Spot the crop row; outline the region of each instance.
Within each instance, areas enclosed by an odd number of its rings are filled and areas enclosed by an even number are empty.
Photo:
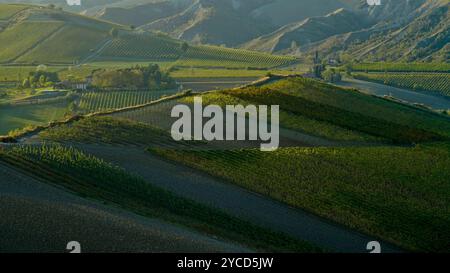
[[[261,228],[250,223],[231,216],[223,212],[181,197],[175,195],[124,171],[124,170],[95,157],[86,154],[78,150],[57,145],[45,146],[17,146],[7,151],[0,150],[0,160],[5,161],[26,172],[39,177],[48,182],[59,186],[85,197],[102,201],[106,204],[114,204],[144,216],[155,218],[159,218],[195,229],[207,234],[212,235],[234,241],[260,249],[294,251],[317,251],[317,248],[312,247],[308,244],[290,238],[283,234],[277,233]]]
[[[447,143],[447,147],[432,147],[401,148],[387,147],[357,148],[281,148],[274,152],[268,153],[253,149],[221,151],[220,150],[206,151],[150,149],[153,153],[200,170],[250,190],[296,207],[302,208],[343,224],[391,241],[411,250],[422,251],[449,251],[448,244],[444,243],[450,239],[450,232],[447,227],[450,223],[449,210],[450,198],[444,193],[449,190],[450,168],[450,157]]]
[[[381,83],[387,85],[403,88],[420,91],[426,91],[437,92],[444,95],[450,96],[450,74],[446,73],[362,73],[358,74],[355,74],[355,78],[370,81]]]
[[[80,99],[79,106],[80,110],[87,112],[93,112],[98,111],[115,109],[145,104],[150,102],[161,98],[161,97],[170,93],[170,91],[104,91],[100,92],[87,92],[82,94]]]
[[[387,63],[379,62],[377,63],[370,63],[352,64],[352,69],[355,71],[380,72],[450,72],[450,63]]]

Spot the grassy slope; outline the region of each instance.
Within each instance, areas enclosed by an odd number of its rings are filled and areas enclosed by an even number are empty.
[[[280,90],[284,93],[299,97],[308,101],[319,103],[323,105],[327,105],[339,109],[346,110],[366,116],[390,122],[392,123],[424,130],[447,138],[450,137],[450,121],[448,117],[442,116],[426,110],[419,109],[367,95],[357,92],[336,87],[326,84],[311,80],[298,78],[299,79],[291,79],[287,81],[282,81],[272,84],[267,87],[270,90]]]
[[[18,82],[19,80],[23,80],[25,77],[29,75],[29,72],[33,72],[37,70],[37,66],[0,66],[0,82]],[[47,71],[51,72],[55,72],[61,69],[62,68],[56,67],[48,67]]]
[[[279,117],[280,119],[280,124],[282,127],[333,140],[344,141],[356,141],[365,142],[363,141],[377,142],[382,141],[382,138],[376,137],[354,130],[347,129],[336,125],[331,122],[326,122],[314,119],[307,115],[303,115],[298,113],[294,113],[288,109],[284,108],[285,104],[280,104],[281,109]],[[203,103],[205,105],[214,104],[223,107],[227,105],[244,105],[265,103],[254,99],[241,99],[238,95],[243,93],[236,91],[222,91],[224,92],[212,93],[202,95]],[[193,97],[189,97],[181,100],[182,102],[193,103]],[[267,103],[270,104],[273,100],[268,98]],[[265,95],[258,95],[259,98]],[[245,89],[243,92],[247,92]]]
[[[2,41],[0,44],[0,62],[6,62],[11,60],[19,56],[31,48],[35,45],[42,39],[46,37],[63,25],[59,22],[23,22],[5,30],[2,32],[0,32],[0,41]]]
[[[449,206],[450,200],[446,194],[450,188],[450,146],[447,142],[435,144],[429,143],[412,148],[395,146],[359,148],[284,148],[272,153],[264,153],[257,150],[206,151],[155,149],[151,151],[168,159],[182,163],[291,205],[303,208],[352,227],[391,241],[411,250],[449,251],[447,243],[450,237],[447,227],[450,222]],[[305,79],[290,79],[267,85],[262,88],[253,88],[226,91],[204,96],[204,103],[228,104],[248,101],[266,104],[280,104],[281,109],[312,118],[326,119],[330,122],[345,127],[360,124],[365,131],[378,136],[382,135],[398,142],[430,141],[435,137],[448,139],[450,120],[434,113],[402,105],[352,91],[342,89]]]
[[[0,106],[0,135],[5,135],[9,132],[16,129],[25,127],[33,125],[43,125],[48,123],[48,122],[62,119],[68,111],[68,103],[59,103],[55,104],[36,105],[22,106]]]
[[[312,134],[339,140],[360,140],[364,139],[374,141],[374,137],[389,140],[396,143],[411,144],[409,143],[447,139],[450,135],[450,120],[445,117],[429,112],[416,109],[370,96],[357,92],[342,89],[308,79],[294,78],[259,87],[252,87],[236,90],[228,90],[217,93],[204,95],[205,104],[211,103],[223,105],[240,103],[247,104],[280,105],[280,120],[282,126],[303,131]]]
[[[71,63],[75,61],[78,61],[96,49],[107,37],[107,33],[98,30],[85,28],[77,26],[66,25],[58,34],[48,39],[40,45],[18,59],[17,62],[30,63],[48,63],[50,59],[54,63]]]

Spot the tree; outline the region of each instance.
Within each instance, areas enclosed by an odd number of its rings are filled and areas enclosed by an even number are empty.
[[[39,86],[44,87],[46,84],[47,80],[45,75],[41,75],[39,78]]]
[[[336,69],[328,69],[323,72],[322,73],[322,77],[325,81],[333,83],[339,82],[342,80],[340,72],[335,70]]]

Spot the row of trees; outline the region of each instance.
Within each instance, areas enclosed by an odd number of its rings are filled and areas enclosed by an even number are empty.
[[[131,68],[114,70],[98,70],[93,73],[92,84],[93,87],[102,88],[113,88],[136,89],[143,89],[158,90],[174,88],[176,87],[176,82],[166,72],[162,72],[157,64],[151,64],[145,67],[137,65],[137,66]]]
[[[36,71],[34,72],[30,72],[28,77],[23,80],[22,85],[23,88],[34,88],[49,87],[53,86],[56,82],[59,82],[58,74],[55,72],[40,71]]]

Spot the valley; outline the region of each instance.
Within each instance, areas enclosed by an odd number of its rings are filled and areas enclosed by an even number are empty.
[[[442,0],[384,0],[381,6],[368,6],[366,0],[117,0],[85,1],[79,6],[68,6],[64,1],[24,0],[0,0],[0,207],[0,252],[69,252],[65,247],[70,240],[80,242],[83,252],[206,253],[369,253],[369,242],[379,242],[382,253],[448,253],[450,238],[450,119],[449,2]],[[217,137],[210,140],[175,140],[173,124],[179,119],[173,111],[176,106],[186,110],[190,119],[177,129],[203,135],[208,121],[219,120],[209,131]],[[251,129],[261,130],[277,132],[278,145],[270,152],[261,150],[263,140],[250,138]],[[228,118],[242,122],[225,141],[216,135],[224,134]],[[195,120],[195,100],[203,102],[201,120]],[[243,111],[230,114],[225,106],[242,106]],[[261,109],[273,107],[279,110],[265,115]]]

